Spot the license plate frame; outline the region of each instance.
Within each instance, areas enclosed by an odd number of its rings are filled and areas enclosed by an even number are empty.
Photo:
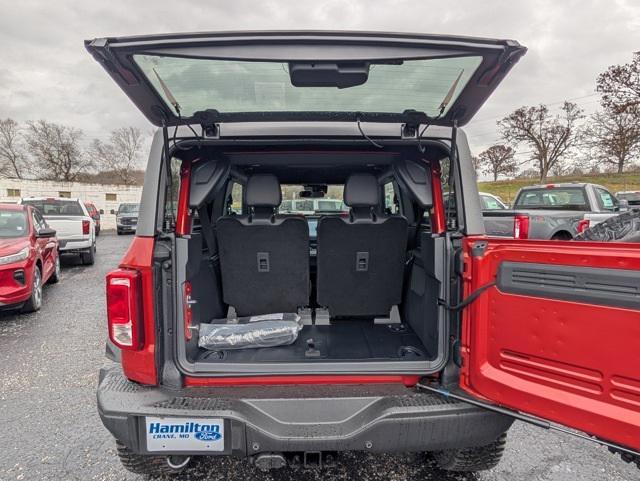
[[[183,453],[214,453],[221,454],[225,453],[230,445],[227,440],[229,427],[223,418],[215,417],[210,418],[162,416],[144,416],[141,420],[140,425],[147,452],[154,453],[162,452]]]

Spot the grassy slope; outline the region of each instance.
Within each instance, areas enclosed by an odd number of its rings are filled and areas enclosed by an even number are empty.
[[[572,182],[587,182],[599,184],[605,186],[613,193],[618,191],[633,190],[640,190],[640,172],[617,174],[605,174],[574,176],[558,177],[548,178],[547,183]],[[538,184],[538,179],[515,179],[493,182],[479,182],[479,187],[480,191],[487,192],[497,195],[507,202],[512,202],[516,194],[521,187]]]

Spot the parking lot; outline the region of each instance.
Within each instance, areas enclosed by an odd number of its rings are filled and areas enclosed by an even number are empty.
[[[132,237],[106,234],[99,237],[96,264],[91,267],[77,265],[74,259],[64,259],[61,283],[45,287],[42,311],[32,314],[22,315],[7,313],[0,318],[0,459],[0,480],[129,480],[144,479],[126,472],[118,462],[112,437],[103,427],[96,412],[95,393],[98,370],[104,361],[105,322],[104,275],[115,267]],[[637,479],[638,471],[601,447],[562,435],[551,434],[531,426],[517,423],[511,431],[506,454],[501,464],[495,470],[466,477],[437,470],[427,457],[421,454],[391,455],[348,454],[338,457],[338,467],[321,472],[297,471],[280,471],[264,475],[243,461],[196,461],[180,479],[194,480],[253,479],[269,479],[454,480],[626,480]]]

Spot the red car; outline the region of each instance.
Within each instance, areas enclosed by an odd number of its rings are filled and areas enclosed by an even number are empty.
[[[60,277],[60,264],[58,252],[58,243],[55,230],[51,229],[38,211],[32,207],[23,205],[0,204],[0,308],[21,308],[25,313],[40,310],[42,303],[42,288],[46,282],[56,283]]]
[[[95,235],[99,237],[100,229],[100,222],[101,216],[100,212],[92,202],[84,202],[86,208],[88,212],[90,217],[94,220],[95,224]]]

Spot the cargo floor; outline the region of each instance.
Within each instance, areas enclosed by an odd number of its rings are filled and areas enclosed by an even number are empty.
[[[369,321],[344,320],[335,322],[330,325],[305,325],[294,343],[286,346],[250,349],[215,351],[200,350],[197,361],[201,362],[224,363],[296,362],[349,361],[379,361],[383,360],[404,361],[417,361],[434,359],[435,355],[428,352],[418,337],[407,324],[375,324]]]

